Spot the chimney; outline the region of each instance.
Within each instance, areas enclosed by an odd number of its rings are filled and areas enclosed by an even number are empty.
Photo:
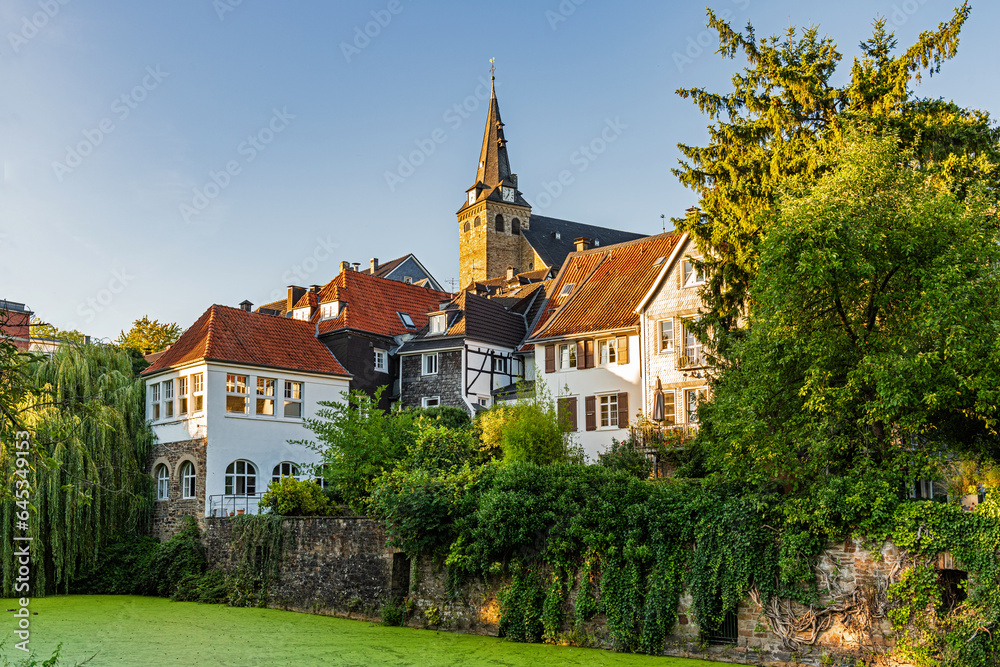
[[[353,270],[357,272],[358,270],[359,272],[360,263],[361,262],[353,262]]]
[[[590,248],[590,239],[585,237],[578,237],[573,241],[576,247],[576,251],[579,252],[587,250]]]
[[[253,304],[248,300],[244,299],[239,305],[241,310],[246,312],[250,312]]]
[[[339,272],[351,271],[352,269],[351,262],[347,261],[342,261],[339,265]]]
[[[506,278],[508,281],[513,280],[515,273],[514,267],[510,266],[508,266],[506,270]]]
[[[309,291],[313,293],[317,293],[321,291],[321,286],[319,285],[314,284],[310,286]]]
[[[379,263],[377,258],[370,258],[370,271],[373,276],[379,267]]]
[[[287,312],[292,310],[298,301],[307,291],[303,288],[298,286],[290,285],[288,288],[285,311]]]

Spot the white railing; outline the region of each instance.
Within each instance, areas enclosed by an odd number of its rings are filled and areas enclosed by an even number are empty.
[[[267,513],[267,509],[260,508],[259,503],[263,493],[250,495],[209,495],[209,517],[226,517],[247,514],[256,514]]]

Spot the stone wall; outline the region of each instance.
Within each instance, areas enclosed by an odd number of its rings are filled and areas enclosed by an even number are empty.
[[[385,547],[385,533],[375,522],[363,517],[308,517],[284,519],[284,552],[279,580],[270,590],[270,606],[274,608],[378,620],[384,603],[394,597],[401,598],[406,594],[409,583],[410,560]],[[228,518],[208,518],[206,522],[205,542],[209,565],[214,568],[231,569],[236,562],[230,546],[233,520]]]
[[[433,375],[421,375],[422,355],[417,354],[401,356],[402,367],[401,403],[407,407],[421,407],[421,398],[426,397],[440,397],[440,405],[458,407],[468,411],[468,406],[462,399],[462,351],[458,350],[438,352],[438,373]]]
[[[149,459],[151,463],[148,472],[156,480],[156,469],[161,465],[166,466],[170,477],[168,500],[156,500],[153,508],[152,529],[153,536],[164,541],[176,533],[184,516],[194,516],[204,531],[205,497],[206,442],[205,437],[191,440],[165,443],[155,442]],[[194,498],[186,499],[182,498],[181,479],[181,465],[188,461],[194,465],[196,478],[196,492]]]

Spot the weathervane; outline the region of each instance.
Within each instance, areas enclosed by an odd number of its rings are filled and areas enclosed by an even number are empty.
[[[495,58],[491,58],[490,60],[491,64],[491,80],[495,80]]]

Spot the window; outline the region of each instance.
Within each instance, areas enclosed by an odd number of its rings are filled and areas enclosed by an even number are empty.
[[[267,378],[257,378],[256,405],[256,414],[264,416],[275,416],[274,408],[275,386],[276,380]]]
[[[689,367],[700,366],[704,364],[702,343],[698,339],[690,326],[686,325],[683,327],[684,333],[684,356],[682,367]]]
[[[283,462],[275,466],[272,472],[272,482],[278,482],[283,477],[293,477],[297,478],[299,474],[299,469],[296,464],[289,462]]]
[[[617,339],[608,339],[599,341],[599,345],[600,365],[609,365],[617,362]]]
[[[188,387],[189,381],[188,377],[180,377],[178,380],[178,388],[177,392],[178,396],[178,415],[186,415],[188,412],[189,397],[188,396]]]
[[[440,397],[434,396],[436,397],[422,397],[421,404],[423,408],[427,408],[436,407],[440,406]]]
[[[150,418],[153,420],[159,420],[161,416],[161,407],[160,402],[161,398],[161,389],[159,383],[150,385]]]
[[[157,468],[156,472],[157,490],[157,500],[165,501],[169,499],[169,473],[166,466],[161,464]]]
[[[489,407],[489,398],[483,397],[478,397],[478,405],[482,407]]]
[[[573,343],[559,345],[559,369],[564,370],[573,369],[577,367],[577,345]]]
[[[189,461],[185,461],[180,468],[182,499],[192,499],[196,497],[196,477],[194,465]]]
[[[238,460],[229,464],[226,470],[225,483],[225,494],[243,496],[252,495],[256,494],[257,469],[251,462],[243,460]]]
[[[687,259],[682,262],[683,281],[682,286],[685,287],[690,287],[704,283],[704,276],[701,270],[696,266],[694,260]]]
[[[604,395],[599,397],[600,403],[600,427],[618,427],[618,394]]]
[[[438,373],[438,353],[427,353],[422,355],[422,375],[433,375]]]
[[[227,390],[226,409],[227,413],[240,414],[246,414],[247,410],[247,376],[243,375],[227,374]]]
[[[501,214],[497,214],[495,218],[495,231],[501,233],[506,231],[504,218]]]
[[[511,225],[511,235],[520,235],[520,220],[517,218],[513,218]]]
[[[339,317],[339,302],[334,301],[334,302],[325,303],[320,305],[320,320],[333,319]]]
[[[558,298],[563,298],[568,296],[572,291],[575,285],[574,283],[566,283],[562,288],[558,295]]]
[[[481,223],[481,220],[479,216],[476,216],[474,220],[474,227],[479,227]]]
[[[408,284],[412,284],[414,279],[410,276],[404,276],[403,279],[403,283]]]
[[[199,412],[203,410],[204,406],[204,389],[203,374],[199,373],[191,376],[193,406],[194,412]]]
[[[663,398],[664,416],[663,423],[666,424],[672,425],[676,423],[675,409],[675,393],[672,391],[665,391],[663,394]]]
[[[674,351],[674,319],[660,320],[658,324],[659,332],[659,351],[665,353]]]
[[[397,313],[406,328],[415,328],[415,325],[409,313],[405,313],[396,311]]]
[[[303,415],[302,403],[303,385],[301,382],[285,381],[284,386],[284,394],[285,396],[283,413],[285,418],[301,418]]]
[[[380,349],[374,349],[374,370],[377,372],[388,373],[387,355],[387,351]]]
[[[174,404],[173,400],[174,396],[174,384],[173,380],[167,380],[162,383],[163,389],[164,410],[163,413],[164,418],[172,418],[174,415]]]
[[[306,321],[310,319],[310,308],[306,307],[293,310],[292,315],[293,319]]]
[[[442,314],[440,315],[434,315],[429,318],[429,333],[436,334],[444,333],[447,328],[447,314]]]
[[[507,374],[507,359],[503,357],[494,356],[492,365],[494,372]]]
[[[661,256],[657,258],[657,260],[653,263],[653,267],[656,267],[662,265],[665,260],[665,256]]]
[[[471,223],[467,221],[467,222],[464,223],[464,232],[468,232],[471,231]]]
[[[706,399],[706,389],[704,388],[685,390],[687,417],[687,422],[693,424],[698,422],[698,407],[700,403]]]

